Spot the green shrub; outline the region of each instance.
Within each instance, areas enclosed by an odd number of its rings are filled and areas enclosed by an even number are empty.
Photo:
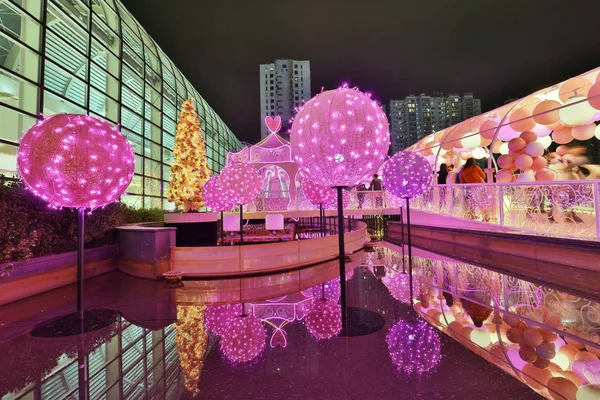
[[[24,185],[21,181],[10,179],[0,175],[0,264],[26,260],[32,257],[43,256],[77,250],[77,210],[65,209],[56,210],[50,207],[41,199],[25,189]],[[92,248],[115,244],[115,227],[126,224],[159,221],[163,221],[163,211],[159,209],[134,209],[124,204],[113,203],[87,214],[85,222],[85,248]]]

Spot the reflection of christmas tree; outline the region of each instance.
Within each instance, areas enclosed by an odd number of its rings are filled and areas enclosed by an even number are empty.
[[[184,100],[179,117],[175,139],[174,156],[174,161],[171,166],[170,185],[168,200],[175,203],[178,207],[182,207],[184,211],[195,211],[204,206],[201,189],[210,176],[204,138],[201,133],[200,122],[193,105],[193,99]]]
[[[205,353],[207,347],[208,335],[204,327],[204,316],[205,306],[177,306],[177,322],[175,326],[177,332],[176,341],[180,365],[186,389],[195,396],[200,392],[198,385],[201,371],[203,367]]]

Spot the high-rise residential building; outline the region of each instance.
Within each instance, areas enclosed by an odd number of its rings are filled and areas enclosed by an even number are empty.
[[[227,152],[240,150],[241,143],[119,0],[34,0],[28,1],[6,0],[0,2],[0,135],[0,173],[11,176],[17,175],[16,156],[19,138],[33,125],[40,114],[71,113],[91,115],[121,126],[121,130],[130,142],[135,152],[135,176],[122,201],[136,207],[174,207],[165,200],[169,189],[170,164],[172,160],[178,114],[184,99],[194,98],[206,144],[209,166],[215,174],[225,165]]]
[[[310,62],[297,60],[279,60],[279,59],[269,64],[261,64],[259,69],[260,79],[260,102],[261,114],[260,118],[261,134],[261,138],[268,136],[268,130],[264,123],[265,116],[281,116],[283,123],[282,122],[281,134],[286,138],[289,134],[289,130],[291,127],[290,119],[294,117],[296,109],[311,98],[310,79]]]
[[[389,117],[391,128],[392,143],[390,153],[394,154],[408,147],[430,133],[438,131],[481,113],[481,102],[471,93],[465,93],[462,97],[457,94],[450,94],[446,96],[439,92],[435,92],[431,95],[421,94],[417,96],[412,94],[400,100],[391,100],[389,104]]]

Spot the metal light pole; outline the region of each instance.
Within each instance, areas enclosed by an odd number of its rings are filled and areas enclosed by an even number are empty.
[[[344,231],[343,197],[343,186],[336,186],[337,194],[338,216],[338,228],[339,250],[340,279],[341,292],[340,301],[341,299],[342,317],[342,325],[344,328],[346,324],[347,314],[346,292],[345,275],[345,254]]]
[[[77,316],[79,320],[83,320],[84,316],[83,299],[84,261],[84,232],[85,208],[78,208],[78,213],[77,217],[78,227],[77,231],[78,241],[77,268]]]

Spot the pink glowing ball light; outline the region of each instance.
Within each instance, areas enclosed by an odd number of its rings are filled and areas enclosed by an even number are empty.
[[[235,317],[230,320],[227,328],[221,336],[221,350],[227,359],[235,363],[242,363],[250,361],[258,357],[265,348],[266,340],[266,331],[263,325],[256,317],[249,315]]]
[[[305,176],[302,180],[301,188],[305,198],[309,200],[312,204],[316,206],[321,205],[325,208],[332,206],[337,201],[337,197],[336,190],[327,186],[324,186],[314,182],[313,180]]]
[[[386,285],[389,291],[393,298],[405,304],[410,304],[410,276],[405,273],[398,273],[391,276],[386,276],[382,278],[382,282]]]
[[[418,153],[408,152],[404,151],[396,154],[385,163],[383,171],[383,179],[385,183],[385,188],[393,195],[402,198],[412,198],[420,196],[431,187],[433,175],[431,166],[425,157]]]
[[[205,328],[214,334],[221,336],[226,332],[231,321],[233,320],[242,313],[242,309],[241,304],[224,304],[226,305],[207,306],[204,315],[204,324]]]
[[[293,156],[301,170],[319,184],[331,187],[336,186],[353,186],[365,181],[377,172],[387,155],[390,143],[390,136],[387,118],[382,109],[366,95],[357,90],[344,87],[318,94],[306,103],[297,114],[292,126],[290,140]]]
[[[342,205],[343,209],[347,209],[350,205],[352,201],[351,195],[349,191],[347,190],[342,190]],[[331,208],[336,209],[338,208],[337,199],[337,195],[335,201],[330,207]]]
[[[235,204],[247,204],[255,200],[261,190],[261,175],[256,169],[249,164],[243,163],[235,163],[224,168],[221,172],[219,179],[219,183],[224,197]]]
[[[321,285],[314,286],[311,290],[313,298],[316,300],[319,299],[323,299],[323,293],[326,300],[331,300],[337,302],[341,295],[341,290],[340,281],[339,277],[326,282]]]
[[[134,172],[134,154],[131,146],[127,140],[115,126],[91,116],[71,114],[56,114],[39,122],[27,131],[21,141],[17,157],[17,161],[20,174],[27,187],[54,207],[81,208],[95,209],[118,200],[131,182]]]
[[[235,204],[225,197],[219,184],[219,176],[212,176],[204,185],[202,189],[202,194],[204,202],[208,208],[215,212],[228,211],[234,208]]]
[[[400,372],[419,375],[432,371],[441,362],[441,344],[439,335],[433,327],[423,321],[400,321],[390,329],[386,337],[387,344],[389,353],[393,363],[397,367]]]
[[[342,328],[341,307],[336,301],[318,299],[312,303],[306,316],[305,323],[310,334],[319,340],[329,339],[339,334]]]

